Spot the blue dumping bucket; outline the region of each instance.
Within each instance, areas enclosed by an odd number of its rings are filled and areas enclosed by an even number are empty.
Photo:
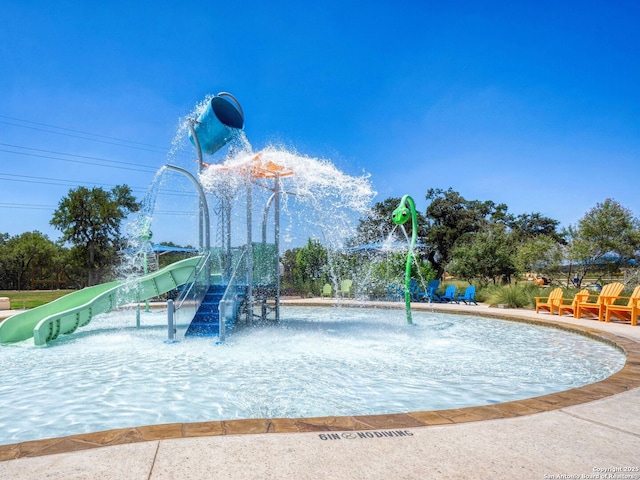
[[[242,109],[239,103],[232,94],[221,92],[212,98],[204,112],[200,115],[194,128],[201,149],[204,154],[211,155],[228,143],[233,137],[237,131],[242,129],[244,125],[244,117]],[[196,145],[191,131],[189,136],[192,143]]]

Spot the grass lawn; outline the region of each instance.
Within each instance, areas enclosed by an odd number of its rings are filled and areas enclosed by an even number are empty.
[[[75,290],[37,290],[31,291],[25,290],[21,291],[11,290],[0,290],[0,297],[8,297],[10,300],[11,309],[33,308],[42,305],[58,298],[74,291]]]

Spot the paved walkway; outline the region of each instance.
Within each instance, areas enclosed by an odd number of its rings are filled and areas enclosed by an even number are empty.
[[[489,308],[485,306],[430,305],[420,304],[417,308],[513,317],[521,320],[564,325],[618,344],[627,351],[628,359],[623,370],[596,384],[552,395],[498,405],[432,412],[412,412],[408,414],[314,419],[254,420],[140,427],[0,447],[0,478],[15,479],[262,479],[267,478],[282,479],[489,479],[640,478],[640,326],[537,315],[530,311]],[[333,304],[331,300],[313,300],[314,304]],[[289,303],[308,304],[303,300]]]

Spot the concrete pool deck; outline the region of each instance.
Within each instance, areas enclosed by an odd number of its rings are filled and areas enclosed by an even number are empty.
[[[532,311],[491,308],[483,305],[415,304],[414,309],[474,314],[532,322],[572,329],[617,345],[627,353],[627,362],[622,370],[598,383],[550,395],[489,406],[387,415],[293,419],[260,419],[160,425],[129,428],[0,446],[0,478],[23,479],[128,479],[219,478],[238,479],[269,478],[404,479],[443,478],[472,479],[511,478],[517,479],[572,478],[640,478],[640,328],[624,324],[537,314]],[[405,308],[400,301],[394,304],[340,300],[342,306],[371,306]],[[334,299],[282,300],[289,305],[334,305]]]

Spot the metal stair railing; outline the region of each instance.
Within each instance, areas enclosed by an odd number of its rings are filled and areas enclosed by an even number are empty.
[[[226,334],[226,324],[235,322],[238,312],[238,305],[237,284],[239,275],[244,273],[242,267],[246,251],[244,248],[238,259],[230,277],[227,287],[219,303],[219,342],[224,342]],[[246,270],[246,265],[244,265],[244,270]]]
[[[188,288],[184,289],[174,301],[173,321],[175,326],[180,326],[186,330],[202,302],[209,288],[211,280],[210,275],[211,270],[210,265],[211,252],[207,252],[195,268],[194,273],[193,280],[187,284]]]

